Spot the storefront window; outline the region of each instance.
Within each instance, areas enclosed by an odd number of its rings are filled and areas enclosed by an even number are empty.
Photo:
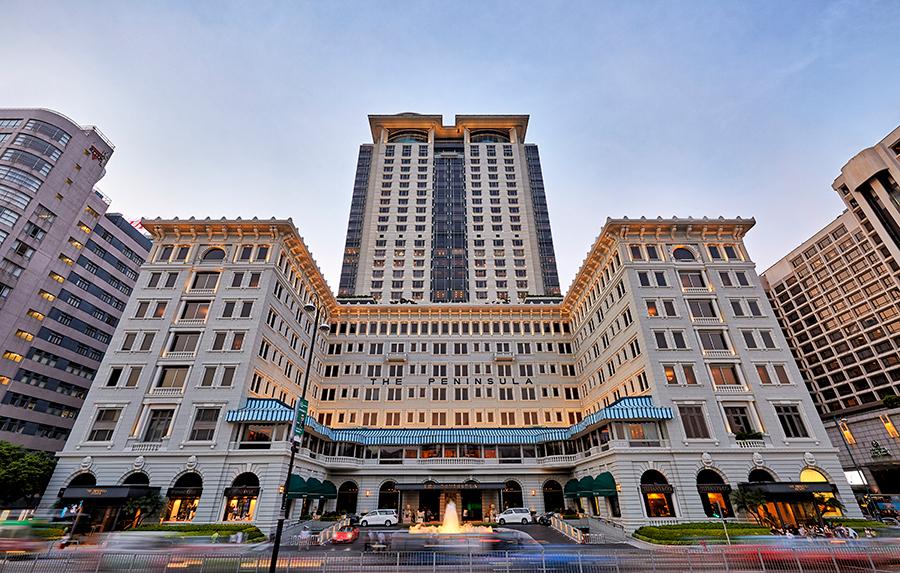
[[[197,507],[199,503],[199,497],[187,498],[169,498],[164,521],[187,522],[192,521],[195,515]]]
[[[659,472],[655,470],[649,470],[642,474],[640,487],[648,517],[675,517],[674,505],[672,500],[672,496],[674,489],[667,481],[665,477]]]
[[[648,517],[673,517],[674,515],[671,505],[669,494],[661,493],[645,493],[645,500],[647,508]]]
[[[223,521],[239,521],[248,522],[253,520],[260,489],[258,477],[254,474],[247,472],[236,477],[231,487],[225,489],[224,493],[226,500]]]

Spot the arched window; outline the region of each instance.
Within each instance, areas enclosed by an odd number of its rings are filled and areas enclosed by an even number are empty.
[[[842,510],[842,505],[837,499],[833,491],[831,492],[818,492],[813,494],[820,513],[825,517],[839,517],[843,515]],[[800,481],[804,483],[829,483],[827,477],[817,469],[806,467],[800,473]]]
[[[753,483],[770,482],[775,482],[776,480],[774,476],[767,470],[759,468],[756,468],[749,473],[748,477],[748,481]]]
[[[729,497],[731,491],[731,487],[725,483],[722,477],[715,471],[708,469],[704,469],[699,472],[697,476],[697,487],[705,513],[709,517],[732,517],[734,516]]]
[[[351,481],[345,481],[339,486],[337,494],[336,511],[339,514],[355,514],[357,510],[358,492],[358,488],[357,484]]]
[[[207,262],[217,262],[225,260],[225,251],[220,248],[216,247],[208,249],[202,256],[202,261]]]
[[[692,251],[685,247],[676,247],[672,252],[673,258],[677,261],[681,261],[685,262],[690,261],[694,261],[695,257]]]
[[[90,473],[86,472],[77,475],[72,479],[68,485],[68,487],[91,487],[96,485],[96,477]]]
[[[815,469],[811,468],[804,468],[800,473],[800,481],[807,483],[827,483],[829,479],[819,471]]]
[[[521,486],[516,480],[509,480],[504,483],[504,486],[501,492],[502,498],[501,511],[512,507],[523,507],[524,505],[522,490]]]
[[[201,476],[195,472],[187,472],[178,478],[167,493],[167,505],[164,520],[175,522],[190,522],[194,518],[202,491],[203,481]]]
[[[149,478],[146,473],[138,471],[140,472],[135,472],[127,476],[122,482],[123,485],[149,485]]]
[[[552,480],[549,480],[543,484],[544,510],[548,512],[559,512],[563,511],[565,504],[564,505],[563,489],[559,482]]]
[[[675,511],[672,496],[674,492],[674,487],[669,484],[664,475],[655,470],[647,470],[642,474],[640,487],[648,517],[675,517]]]
[[[239,521],[248,522],[253,520],[254,515],[260,490],[258,477],[253,472],[246,472],[237,476],[233,481],[231,487],[225,489],[226,504],[224,517],[224,521]]]
[[[380,486],[377,509],[391,509],[400,510],[400,493],[394,481],[388,481]]]

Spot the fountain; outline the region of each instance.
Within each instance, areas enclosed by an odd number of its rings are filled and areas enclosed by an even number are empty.
[[[413,535],[432,534],[452,535],[457,534],[488,533],[492,533],[493,529],[489,526],[476,526],[469,524],[460,524],[456,505],[454,501],[449,501],[445,507],[444,517],[441,525],[437,526],[428,526],[418,523],[410,527],[408,532]]]

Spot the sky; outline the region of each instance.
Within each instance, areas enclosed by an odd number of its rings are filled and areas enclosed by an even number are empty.
[[[758,222],[745,241],[761,272],[842,212],[842,203],[830,185],[850,157],[879,141],[900,123],[900,82],[895,51],[900,2],[792,1],[614,1],[300,2],[163,2],[0,0],[4,24],[4,71],[0,84],[0,107],[46,107],[101,129],[117,146],[99,187],[127,217],[291,217],[333,289],[337,286],[359,144],[372,141],[366,115],[412,112],[443,115],[445,125],[457,114],[530,114],[527,140],[539,145],[561,281],[566,290],[607,217],[754,217]]]

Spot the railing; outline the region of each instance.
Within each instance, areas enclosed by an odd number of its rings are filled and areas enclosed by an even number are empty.
[[[569,524],[558,516],[556,515],[551,517],[551,527],[563,535],[576,543],[580,544],[583,543],[583,532],[579,529]]]
[[[698,287],[686,287],[682,286],[682,292],[686,294],[702,294],[706,293],[713,292],[712,286]]]
[[[703,350],[704,357],[711,358],[729,358],[734,356],[734,352],[731,350]]]
[[[723,323],[721,317],[692,317],[692,322],[696,324],[705,325],[714,325]]]
[[[215,294],[216,290],[215,288],[197,288],[189,287],[186,291],[187,294],[196,295],[207,295],[207,296]]]
[[[316,459],[327,465],[334,466],[363,466],[366,460],[360,458],[339,456],[333,456],[319,455]]]
[[[345,517],[335,522],[334,524],[318,533],[318,544],[323,545],[331,541],[335,532],[341,527],[351,524],[350,523],[349,519]]]
[[[738,448],[745,449],[754,449],[765,448],[766,444],[764,440],[736,440],[736,444]]]
[[[184,390],[183,387],[152,387],[149,393],[154,396],[174,397],[182,395]]]
[[[560,455],[548,456],[541,458],[537,458],[537,463],[541,465],[566,465],[575,463],[578,458],[578,454],[571,454],[569,455]]]
[[[134,440],[128,444],[130,451],[135,452],[152,452],[159,451],[162,447],[164,442],[147,442]]]
[[[192,358],[196,356],[196,351],[164,351],[161,358],[176,359],[187,359]]]
[[[415,459],[415,463],[422,465],[480,465],[485,463],[485,458],[467,458],[463,457],[457,458],[435,458]]]
[[[203,325],[207,322],[205,318],[198,319],[196,318],[179,318],[175,321],[177,325],[190,326],[198,326]]]
[[[515,357],[514,353],[507,351],[503,352],[494,352],[494,361],[513,361]]]
[[[715,393],[724,394],[737,394],[750,392],[750,390],[746,385],[739,384],[714,385],[714,389]]]

